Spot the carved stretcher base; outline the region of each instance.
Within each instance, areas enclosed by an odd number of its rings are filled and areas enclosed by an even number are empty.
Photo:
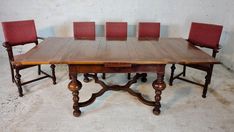
[[[136,92],[130,88],[132,84],[137,83],[137,80],[141,78],[146,78],[146,74],[144,73],[140,74],[138,73],[133,77],[134,78],[124,85],[120,86],[121,85],[110,85],[110,86],[104,83],[103,81],[99,80],[97,76],[89,74],[87,74],[87,77],[93,78],[95,82],[96,83],[97,83],[102,86],[102,89],[96,93],[93,93],[90,99],[84,102],[80,102],[79,105],[80,107],[84,107],[91,104],[92,103],[96,100],[96,98],[102,95],[107,91],[110,90],[119,91],[121,90],[126,91],[130,94],[138,98],[138,100],[145,104],[150,106],[154,106],[155,102],[147,100],[141,95],[141,93]]]
[[[137,73],[133,78],[133,79],[129,81],[124,85],[108,85],[103,82],[104,81],[99,80],[96,74],[94,75],[90,74],[86,74],[86,77],[93,78],[95,82],[102,86],[102,88],[101,90],[97,92],[92,94],[91,98],[86,101],[82,102],[79,102],[79,90],[80,90],[82,86],[81,82],[77,80],[77,74],[71,74],[71,81],[68,86],[68,88],[72,91],[73,99],[74,105],[73,103],[73,108],[74,110],[73,115],[77,117],[81,115],[80,107],[84,107],[89,105],[93,103],[96,99],[98,97],[102,95],[107,91],[109,90],[113,90],[117,91],[122,90],[126,91],[130,94],[138,98],[139,101],[146,105],[153,106],[154,106],[153,112],[155,115],[159,115],[160,113],[160,109],[161,105],[160,104],[161,96],[161,92],[166,86],[164,82],[163,83],[163,78],[164,74],[158,74],[158,76],[156,80],[154,81],[152,85],[155,90],[155,101],[151,101],[144,98],[141,93],[139,93],[135,91],[130,88],[132,84],[137,83],[137,80],[141,78],[141,80],[146,80],[147,73],[140,73],[142,74]]]

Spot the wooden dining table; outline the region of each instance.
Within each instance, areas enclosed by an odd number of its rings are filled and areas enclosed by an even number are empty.
[[[94,102],[96,98],[102,95],[109,90],[123,90],[138,98],[138,100],[147,105],[154,107],[152,112],[156,115],[160,115],[160,103],[162,91],[167,87],[164,81],[165,67],[168,64],[196,64],[200,63],[209,64],[218,64],[219,62],[209,55],[182,38],[161,38],[157,40],[138,40],[137,38],[131,37],[124,41],[107,40],[103,37],[98,37],[94,40],[74,40],[74,38],[62,37],[49,37],[39,44],[24,54],[18,55],[12,63],[19,65],[54,64],[67,64],[69,71],[70,82],[68,85],[68,89],[72,92],[73,98],[73,115],[77,117],[81,115],[80,107],[84,107],[89,105]],[[95,82],[102,86],[101,90],[93,94],[86,102],[79,102],[79,91],[82,87],[82,83],[78,79],[76,75],[86,73],[87,78],[93,78]],[[138,78],[145,82],[148,71],[157,75],[155,79],[152,83],[152,86],[155,91],[154,100],[148,100],[143,97],[141,93],[135,91],[130,88],[131,84],[137,83]],[[127,81],[125,85],[108,85],[102,80],[97,77],[97,75],[91,73],[136,73],[134,77]]]

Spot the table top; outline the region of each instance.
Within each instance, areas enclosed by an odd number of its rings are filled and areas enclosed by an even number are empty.
[[[191,44],[184,39],[180,38],[161,38],[157,40],[138,40],[137,38],[131,37],[124,41],[113,41],[107,40],[103,37],[97,37],[96,40],[74,40],[73,38],[51,37],[46,39],[38,45],[33,48],[24,54],[18,55],[15,58],[14,64],[19,65],[46,64],[106,64],[110,63],[137,64],[189,64],[208,63],[212,63],[214,64],[219,62],[209,55],[203,51],[196,47]]]

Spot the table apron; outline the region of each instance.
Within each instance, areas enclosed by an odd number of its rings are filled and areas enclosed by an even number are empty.
[[[126,73],[143,72],[154,72],[158,73],[163,72],[164,74],[165,68],[165,64],[156,64],[152,65],[146,64],[148,65],[139,64],[135,65],[131,65],[131,67],[107,67],[104,65],[98,64],[100,65],[93,65],[75,64],[70,64],[69,66],[68,64],[70,74],[75,73],[73,74],[80,73]]]

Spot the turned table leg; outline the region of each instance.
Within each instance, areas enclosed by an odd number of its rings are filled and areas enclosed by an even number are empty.
[[[152,85],[155,90],[155,105],[153,111],[153,112],[155,115],[159,115],[160,113],[160,109],[161,105],[160,103],[162,91],[165,89],[166,85],[164,81],[164,72],[160,73],[157,73],[157,78],[152,84]]]
[[[77,74],[70,74],[71,78],[71,82],[68,84],[68,88],[71,92],[72,90],[73,100],[73,110],[74,108],[73,114],[75,117],[79,117],[81,113],[79,105],[79,90],[80,90],[82,86],[81,82],[77,80]]]

